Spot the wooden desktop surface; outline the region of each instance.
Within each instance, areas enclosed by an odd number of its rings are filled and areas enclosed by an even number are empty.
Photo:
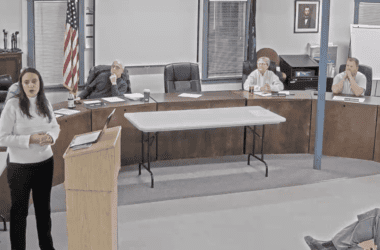
[[[377,151],[380,147],[380,140],[376,137],[376,126],[379,121],[378,117],[378,108],[380,104],[380,98],[366,96],[364,103],[352,103],[333,100],[333,93],[326,93],[323,145],[323,155],[344,157],[368,160],[374,160],[375,141],[377,141]],[[310,148],[309,153],[314,154],[317,105],[318,96],[313,95],[312,106],[312,113],[310,141]]]

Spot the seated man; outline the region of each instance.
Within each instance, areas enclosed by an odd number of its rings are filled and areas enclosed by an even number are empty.
[[[311,238],[313,237],[307,236],[304,238],[309,247],[313,250],[342,250],[346,249],[353,250],[362,250],[362,248],[358,245],[359,243],[373,239],[374,240],[375,250],[380,242],[380,230],[379,226],[380,220],[380,209],[376,208],[365,213],[358,215],[358,221],[350,225],[343,229],[334,236],[331,241],[322,241]]]
[[[124,71],[124,67],[120,61],[114,61],[111,67],[110,72],[103,72],[98,75],[91,83],[88,83],[88,85],[78,96],[75,100],[86,99],[90,99],[123,95],[123,94],[131,91],[128,90],[128,86],[124,79],[121,78],[121,76]]]
[[[260,57],[257,62],[257,69],[250,73],[250,74],[247,78],[244,84],[244,90],[249,90],[249,86],[254,86],[254,91],[262,91],[266,92],[275,91],[280,91],[284,89],[284,84],[280,81],[278,76],[273,72],[269,70],[268,70],[270,63],[270,59],[267,57]]]
[[[367,80],[364,74],[358,72],[359,67],[359,63],[358,59],[354,58],[348,58],[346,65],[346,70],[335,76],[333,81],[332,90],[333,94],[349,94],[357,96],[364,96],[366,85]]]

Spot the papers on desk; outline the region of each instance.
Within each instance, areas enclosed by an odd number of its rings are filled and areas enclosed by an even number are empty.
[[[106,98],[101,98],[104,100],[110,102],[125,102],[125,100],[118,97],[108,97]]]
[[[278,94],[281,94],[290,95],[290,91],[278,91]]]
[[[87,143],[89,144],[84,144],[71,147],[72,150],[77,150],[87,148],[92,146],[92,143]]]
[[[260,91],[255,92],[257,91],[254,92],[255,95],[264,96],[272,96],[272,94],[271,93],[267,93]]]
[[[131,100],[141,100],[139,99],[144,98],[144,95],[140,93],[134,93],[132,94],[124,94],[125,97]]]
[[[81,111],[69,109],[63,108],[62,109],[56,110],[53,112],[55,113],[63,115],[70,115],[75,114],[80,112]]]
[[[93,101],[83,101],[84,104],[92,104],[101,103],[101,101],[99,100],[95,100]]]
[[[55,113],[55,117],[58,118],[64,115],[56,114]]]
[[[177,96],[182,97],[187,97],[194,98],[198,98],[203,95],[199,94],[195,94],[183,93]]]
[[[74,138],[70,144],[70,147],[74,147],[85,144],[89,144],[95,142],[98,138],[101,132],[102,131],[96,131],[91,133],[77,136],[75,139]]]
[[[348,97],[343,96],[335,96],[334,95],[333,100],[338,100],[348,102],[360,102],[360,103],[364,102],[365,98]]]

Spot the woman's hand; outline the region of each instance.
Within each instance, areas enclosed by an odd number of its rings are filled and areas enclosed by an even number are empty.
[[[42,132],[35,134],[31,135],[29,142],[29,144],[37,144],[41,146],[50,145],[53,143],[53,140],[51,136],[43,132]]]
[[[47,134],[44,134],[40,142],[40,146],[51,145],[53,144],[53,140],[51,136]]]

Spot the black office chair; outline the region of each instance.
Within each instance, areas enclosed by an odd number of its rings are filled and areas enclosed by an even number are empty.
[[[242,83],[242,89],[244,89],[244,84],[246,80],[250,73],[256,69],[257,69],[257,62],[255,61],[244,61],[243,64]],[[273,61],[270,61],[270,65],[268,69],[269,70],[270,70],[273,72],[279,77],[280,81],[284,83],[285,79],[283,77],[282,72],[277,72],[276,65],[277,64]]]
[[[165,93],[186,92],[201,92],[201,86],[199,74],[199,69],[197,64],[193,63],[172,63],[174,64],[169,64],[165,66],[164,71],[164,75]]]
[[[111,65],[97,65],[99,66],[94,66],[90,69],[88,78],[87,79],[86,86],[87,86],[92,83],[92,82],[100,73],[105,72],[110,72],[111,68]],[[129,76],[128,72],[127,67],[124,67],[124,71],[121,76],[121,77],[127,84],[127,93],[131,93],[131,90]]]
[[[371,95],[372,81],[372,67],[365,65],[359,64],[359,69],[357,70],[365,75],[367,80],[365,93],[364,94],[365,96],[369,96]],[[341,64],[339,68],[339,73],[345,71],[346,65],[347,64]]]
[[[0,115],[2,111],[5,104],[5,100],[8,92],[9,87],[13,84],[12,77],[9,75],[0,75]]]

